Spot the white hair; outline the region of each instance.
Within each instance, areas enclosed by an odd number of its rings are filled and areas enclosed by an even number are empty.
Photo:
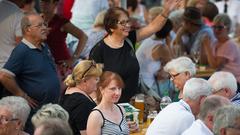
[[[182,18],[184,11],[183,9],[178,9],[180,10],[176,10],[170,13],[169,18],[173,23],[175,25],[180,26],[182,24],[183,20]]]
[[[5,108],[12,113],[12,117],[15,119],[19,119],[21,121],[22,125],[23,126],[24,126],[26,122],[31,109],[29,105],[28,104],[28,103],[24,98],[16,96],[6,96],[8,97],[3,97],[0,101],[0,109],[1,107]]]
[[[192,78],[188,80],[185,84],[183,90],[183,99],[197,100],[200,96],[207,96],[211,94],[212,93],[211,91],[211,87],[209,83],[205,80],[201,78]]]
[[[240,108],[239,106],[229,105],[227,106],[221,107],[216,113],[214,117],[213,129],[213,133],[217,135],[220,135],[220,131],[222,128],[233,127],[231,128],[235,127],[238,118],[239,120],[240,118]]]
[[[194,76],[196,73],[196,67],[195,65],[190,58],[183,56],[181,57],[179,57],[175,59],[173,59],[165,65],[164,70],[165,71],[169,73],[169,72],[174,71],[178,73],[187,72],[189,72],[190,76]]]
[[[50,118],[58,118],[64,121],[68,122],[69,116],[68,112],[59,105],[58,104],[54,104],[48,103],[50,104],[43,105],[33,116],[31,120],[34,126],[37,127],[41,122],[49,119]]]
[[[233,74],[229,72],[221,71],[217,72],[215,72],[208,80],[208,81],[212,87],[212,92],[214,93],[224,88],[228,88],[235,94],[237,90],[237,81]]]

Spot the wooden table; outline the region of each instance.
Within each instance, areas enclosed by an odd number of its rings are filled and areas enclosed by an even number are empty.
[[[197,67],[197,71],[195,77],[204,78],[209,78],[216,70],[212,68],[208,67],[207,66],[205,70],[198,68]]]
[[[130,133],[130,135],[145,135],[147,130],[148,124],[147,126],[147,122],[144,123],[139,125],[139,131],[138,132]]]

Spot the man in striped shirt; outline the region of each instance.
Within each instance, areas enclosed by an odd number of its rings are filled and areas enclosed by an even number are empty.
[[[235,105],[239,106],[240,104],[240,93],[237,92],[237,83],[236,79],[232,73],[223,71],[218,71],[220,72],[215,72],[208,80],[212,87],[212,93],[218,95],[223,96],[229,99]]]

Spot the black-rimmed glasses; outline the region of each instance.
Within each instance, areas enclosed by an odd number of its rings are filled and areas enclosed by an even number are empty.
[[[174,80],[175,78],[181,74],[182,73],[178,73],[176,74],[172,75],[174,74],[169,74],[170,76],[170,80]]]
[[[214,25],[211,27],[215,30],[218,30],[219,31],[224,29],[225,28],[227,27],[223,25]]]

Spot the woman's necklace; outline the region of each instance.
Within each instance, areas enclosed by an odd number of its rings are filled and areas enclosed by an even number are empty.
[[[108,38],[110,42],[110,47],[115,48],[119,48],[123,46],[124,44],[124,40],[121,42],[120,43],[113,40],[111,36],[109,34]]]

